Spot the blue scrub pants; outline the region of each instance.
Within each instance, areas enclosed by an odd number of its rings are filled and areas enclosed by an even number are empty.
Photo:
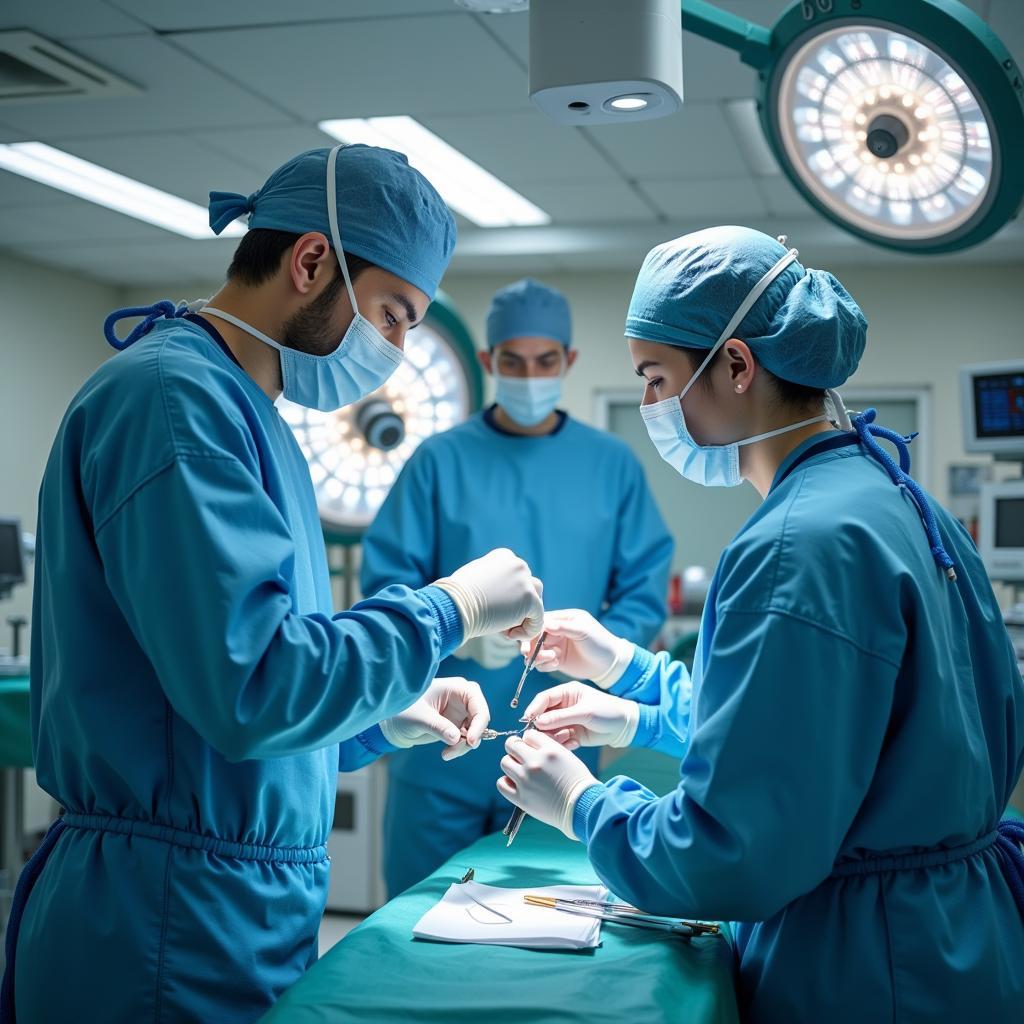
[[[502,829],[515,808],[495,791],[493,801],[482,805],[462,802],[442,790],[420,787],[396,778],[392,772],[390,777],[383,826],[383,871],[389,899],[424,879],[451,857],[483,836]]]

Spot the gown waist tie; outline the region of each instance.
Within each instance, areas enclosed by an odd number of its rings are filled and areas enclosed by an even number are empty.
[[[829,877],[834,878],[929,868],[964,860],[986,849],[995,848],[1002,872],[1012,893],[1019,912],[1024,919],[1024,823],[1008,820],[999,821],[997,828],[972,842],[951,848],[937,848],[910,854],[880,856],[842,862],[836,865]]]

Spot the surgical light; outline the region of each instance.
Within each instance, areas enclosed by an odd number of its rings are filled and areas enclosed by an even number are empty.
[[[327,120],[319,122],[320,129],[340,142],[361,143],[399,150],[407,156],[409,163],[426,177],[452,209],[480,227],[536,226],[550,223],[548,214],[411,117],[397,114],[396,116]]]
[[[763,130],[784,173],[815,208],[843,228],[877,244],[906,251],[928,253],[957,250],[982,242],[1017,214],[1024,196],[1024,163],[1019,156],[1020,139],[1024,137],[1024,82],[1015,61],[982,19],[956,0],[799,0],[769,29],[718,9],[703,0],[682,0],[682,27],[733,49],[759,73],[758,111]]]
[[[192,239],[211,239],[216,237],[210,228],[208,209],[40,142],[24,142],[0,145],[0,168],[4,169],[51,187]],[[246,226],[236,220],[223,231],[221,237],[238,237],[245,234]]]
[[[388,382],[361,402],[329,414],[303,407],[280,398],[276,405],[290,427],[308,463],[325,533],[330,542],[355,544],[376,513],[408,458],[427,437],[455,426],[479,407],[483,384],[470,335],[445,297],[438,295],[423,322],[406,335],[404,361]]]

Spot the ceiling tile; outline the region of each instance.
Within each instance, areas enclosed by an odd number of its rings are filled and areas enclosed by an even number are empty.
[[[400,23],[377,19],[328,26],[310,25],[171,35],[176,43],[256,93],[273,97],[275,102],[311,124],[323,118],[396,114],[433,114],[528,109],[526,74],[474,19],[454,14],[401,19]]]
[[[114,4],[158,31],[170,31],[267,25],[285,26],[305,22],[323,22],[453,12],[455,0],[336,0],[306,0],[300,5],[283,6],[279,0],[237,0],[233,3],[211,3],[207,0],[175,0],[174,4],[163,0],[111,0]]]
[[[772,215],[805,217],[812,213],[813,207],[796,189],[784,175],[772,177],[757,178],[757,185],[767,205],[768,210]]]
[[[632,187],[623,182],[581,182],[576,184],[562,183],[533,183],[525,191],[527,197],[547,212],[555,223],[587,223],[654,222],[658,217]]]
[[[78,41],[76,51],[143,88],[142,94],[114,98],[49,100],[3,105],[3,121],[43,142],[55,138],[91,138],[135,133],[157,137],[142,144],[160,146],[159,136],[165,132],[226,125],[270,124],[289,120],[286,115],[163,40],[149,34]]]
[[[4,0],[0,10],[0,29],[28,29],[55,40],[69,40],[79,38],[108,36],[138,32],[143,28],[139,20],[126,11],[117,9],[101,0],[65,0],[59,3],[34,0]]]
[[[675,218],[693,218],[712,217],[720,219],[724,216],[739,218],[767,215],[768,209],[752,178],[730,179],[653,181],[641,180],[638,184],[664,216]]]
[[[691,178],[699,179],[744,177],[749,173],[722,109],[716,104],[695,104],[687,104],[676,114],[666,118],[635,124],[614,125],[585,129],[600,146],[611,155],[627,176],[639,179]]]
[[[297,124],[253,128],[227,128],[210,131],[189,132],[189,136],[207,148],[255,171],[261,182],[275,169],[293,157],[308,150],[333,145],[336,141],[314,127]]]
[[[163,240],[168,233],[157,227],[108,209],[82,201],[72,201],[64,204],[37,206],[22,205],[5,208],[0,221],[0,246],[31,245],[65,243],[81,244],[91,242]]]
[[[580,129],[558,125],[535,109],[519,113],[425,117],[423,123],[450,144],[514,187],[540,181],[582,181],[621,180],[618,172],[590,142]]]

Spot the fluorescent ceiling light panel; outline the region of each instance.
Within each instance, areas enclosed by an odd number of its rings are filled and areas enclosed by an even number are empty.
[[[337,140],[347,143],[361,143],[398,150],[406,154],[410,164],[429,180],[452,209],[480,227],[536,226],[550,223],[550,216],[524,197],[409,116],[402,116],[326,120],[319,123],[320,129]]]
[[[0,145],[0,168],[4,169],[81,198],[192,239],[208,239],[216,237],[210,228],[207,209],[198,205],[38,142]],[[223,231],[221,237],[238,237],[246,233],[246,225],[236,220]]]

